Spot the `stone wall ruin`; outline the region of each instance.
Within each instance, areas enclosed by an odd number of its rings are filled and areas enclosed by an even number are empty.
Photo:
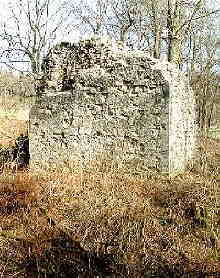
[[[30,143],[31,167],[36,168],[78,161],[82,167],[87,167],[93,161],[108,157],[113,161],[126,167],[132,167],[140,169],[155,168],[159,170],[172,172],[185,169],[188,162],[193,157],[196,147],[195,101],[193,94],[183,74],[170,63],[160,61],[150,57],[141,51],[132,51],[126,50],[118,44],[109,40],[97,39],[82,40],[78,44],[62,43],[51,49],[44,61],[44,74],[39,87],[40,96],[30,112],[30,126],[29,131]]]

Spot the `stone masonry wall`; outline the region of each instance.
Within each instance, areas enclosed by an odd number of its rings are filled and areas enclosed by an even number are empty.
[[[177,170],[182,169],[186,166],[187,162],[191,160],[194,156],[197,150],[197,133],[198,131],[196,121],[196,103],[195,98],[193,92],[188,83],[183,73],[178,70],[175,66],[167,62],[162,63],[159,60],[155,67],[155,68],[161,70],[162,74],[169,84],[169,152],[169,171],[171,172]]]
[[[41,95],[30,113],[30,128],[29,132],[30,140],[31,165],[35,168],[53,164],[63,164],[73,161],[78,161],[84,168],[92,161],[108,158],[127,167],[146,168],[156,168],[163,171],[170,171],[184,169],[188,160],[192,158],[196,143],[195,112],[193,94],[181,73],[168,63],[163,64],[156,60],[147,56],[142,51],[128,51],[110,41],[104,41],[100,39],[91,39],[74,44],[63,43],[51,49],[44,63],[44,74],[39,87]]]

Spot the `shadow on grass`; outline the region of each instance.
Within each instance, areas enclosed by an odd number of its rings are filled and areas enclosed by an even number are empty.
[[[92,252],[88,252],[81,248],[79,244],[71,239],[65,234],[61,233],[59,237],[52,239],[49,243],[50,246],[43,251],[41,255],[37,256],[33,255],[27,258],[19,267],[26,276],[23,277],[54,278],[58,278],[83,277],[87,278],[92,277],[126,277],[126,267],[122,265],[118,265],[114,263],[114,259],[112,255],[105,254],[98,255]]]
[[[159,277],[164,278],[196,278],[219,277],[220,273],[214,272],[212,273],[205,270],[202,265],[194,266],[194,270],[190,271],[186,270],[190,268],[190,263],[184,255],[182,254],[181,263],[172,265],[166,262],[161,258],[155,258],[149,263],[144,264],[140,260],[140,265],[129,265],[117,264],[113,255],[103,254],[98,255],[92,252],[88,252],[81,248],[79,244],[68,237],[66,234],[62,233],[59,237],[55,238],[50,241],[50,247],[46,248],[40,256],[31,256],[19,265],[19,268],[24,275],[21,277],[54,278],[68,278],[72,277],[87,278],[97,278],[99,277],[108,278],[112,277],[147,278]]]

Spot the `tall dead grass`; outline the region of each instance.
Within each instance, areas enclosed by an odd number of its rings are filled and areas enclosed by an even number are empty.
[[[220,141],[205,139],[201,145],[201,156],[195,164],[190,166],[186,173],[172,176],[149,172],[142,176],[118,171],[105,165],[105,172],[98,163],[95,171],[85,172],[78,168],[37,172],[29,172],[16,173],[4,172],[0,177],[1,186],[0,211],[1,224],[0,239],[0,256],[2,273],[11,273],[17,271],[17,277],[24,277],[25,269],[16,268],[16,263],[3,262],[5,252],[17,251],[14,259],[17,263],[25,260],[32,255],[41,256],[50,244],[50,240],[62,231],[70,238],[79,243],[82,249],[100,255],[105,254],[113,256],[112,265],[126,265],[127,272],[118,276],[101,276],[105,277],[216,277],[219,273],[219,226],[220,222],[219,203],[219,159]],[[41,277],[49,277],[49,270],[45,270]],[[17,247],[12,249],[13,243]],[[23,242],[21,247],[18,242]]]
[[[26,135],[27,133],[28,127],[28,123],[27,121],[3,118],[0,117],[0,123],[1,121],[0,130],[0,147],[6,147],[14,145],[16,138],[22,134]]]
[[[33,78],[28,76],[17,76],[12,73],[4,71],[0,72],[0,96],[31,96],[35,95],[35,92]]]

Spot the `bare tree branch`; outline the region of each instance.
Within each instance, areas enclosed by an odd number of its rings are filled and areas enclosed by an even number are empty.
[[[4,24],[3,30],[0,34],[2,41],[7,44],[6,48],[10,54],[10,56],[15,55],[25,59],[29,59],[32,73],[38,73],[41,71],[41,65],[42,59],[51,42],[56,36],[57,32],[62,28],[65,22],[66,18],[63,12],[62,3],[56,8],[52,5],[56,2],[49,0],[21,0],[17,2],[9,5],[10,17]]]

